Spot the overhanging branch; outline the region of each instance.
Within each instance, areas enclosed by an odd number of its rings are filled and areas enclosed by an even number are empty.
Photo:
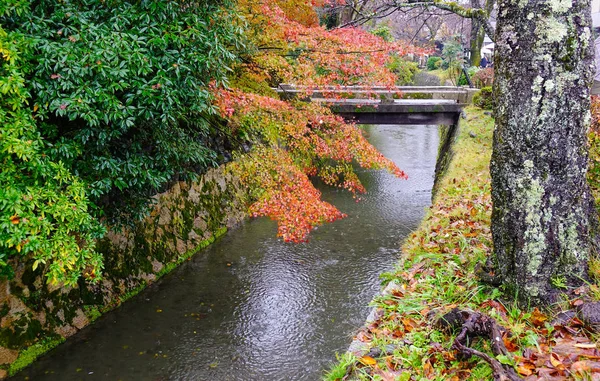
[[[475,19],[479,21],[488,36],[495,42],[495,29],[489,21],[489,10],[481,8],[466,8],[454,2],[449,2],[445,0],[439,0],[403,1],[394,0],[380,5],[369,14],[345,24],[339,27],[354,25],[358,25],[364,23],[365,19],[380,18],[382,13],[387,13],[391,10],[393,11],[416,8],[418,7],[427,8],[431,7],[447,11],[465,18]]]

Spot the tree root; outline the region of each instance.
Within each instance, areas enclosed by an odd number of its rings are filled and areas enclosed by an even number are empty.
[[[506,330],[498,325],[494,319],[486,315],[472,311],[460,310],[455,308],[437,320],[435,324],[438,328],[445,329],[461,329],[453,344],[452,348],[458,351],[459,353],[468,357],[477,356],[481,358],[491,366],[494,376],[494,381],[516,381],[522,379],[514,370],[511,366],[501,364],[498,360],[484,353],[467,346],[468,341],[476,337],[483,337],[489,339],[491,343],[492,351],[495,355],[507,355],[508,351],[505,346],[502,337],[502,333]]]
[[[475,273],[478,278],[483,282],[490,285],[497,286],[501,285],[501,279],[497,276],[493,275],[493,266],[491,262],[488,257],[487,264],[477,263],[475,267]]]

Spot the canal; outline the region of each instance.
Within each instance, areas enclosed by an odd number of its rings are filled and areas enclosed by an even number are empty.
[[[107,314],[14,378],[18,380],[245,380],[318,380],[335,358],[336,352],[343,352],[351,342],[352,335],[363,323],[369,311],[368,303],[380,289],[379,274],[392,268],[398,259],[400,242],[417,227],[430,203],[439,138],[437,126],[385,126],[364,126],[370,142],[408,174],[409,180],[400,180],[383,171],[359,170],[359,177],[369,192],[357,203],[349,193],[317,184],[325,199],[347,214],[347,218],[318,228],[311,234],[309,243],[287,244],[276,238],[276,225],[268,219],[252,220],[233,230],[217,242],[116,310]]]

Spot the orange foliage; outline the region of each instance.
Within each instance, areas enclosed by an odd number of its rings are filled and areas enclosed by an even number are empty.
[[[364,137],[356,126],[344,122],[342,118],[331,114],[328,109],[315,104],[300,104],[295,107],[286,102],[237,90],[216,90],[216,106],[223,117],[228,117],[232,130],[248,135],[261,137],[274,153],[260,148],[254,153],[256,160],[250,160],[254,164],[240,168],[243,183],[252,189],[260,188],[264,191],[251,209],[253,216],[269,216],[279,222],[279,235],[287,241],[303,242],[313,227],[343,217],[339,211],[329,204],[320,201],[320,194],[308,180],[308,175],[317,175],[327,184],[343,188],[353,193],[364,193],[365,189],[350,165],[355,161],[364,168],[385,169],[403,179],[407,175],[374,148]]]
[[[301,85],[351,85],[356,84],[386,86],[393,86],[397,79],[393,72],[387,68],[392,53],[402,56],[411,53],[423,53],[421,49],[401,43],[390,43],[359,28],[343,28],[329,31],[315,23],[297,20],[306,20],[307,16],[290,16],[290,10],[297,10],[301,15],[309,8],[306,1],[288,0],[281,0],[277,2],[263,1],[240,0],[239,6],[242,11],[248,13],[245,17],[249,24],[251,37],[259,50],[251,59],[258,67],[268,70],[277,65],[276,81]],[[278,7],[278,3],[283,3],[287,12]],[[312,15],[316,18],[314,11],[310,9]]]
[[[246,139],[261,142],[245,160],[241,160],[233,165],[245,185],[254,191],[254,202],[249,209],[253,216],[268,216],[278,222],[278,234],[286,241],[303,242],[315,226],[344,217],[336,208],[320,199],[321,194],[311,183],[308,176],[318,176],[327,184],[347,189],[355,195],[366,191],[352,168],[353,162],[365,168],[385,169],[402,179],[407,177],[395,164],[381,155],[364,137],[355,125],[346,123],[327,108],[312,103],[286,102],[267,96],[247,92],[253,86],[243,85],[246,92],[239,89],[213,89],[216,107],[221,116],[228,119],[231,131]],[[255,53],[247,58],[237,71],[248,81],[266,81],[272,86],[284,82],[302,85],[344,85],[353,84],[393,86],[397,77],[386,67],[392,53],[403,54],[414,50],[400,44],[387,43],[380,38],[359,29],[343,29],[328,31],[318,25],[312,2],[293,0],[262,1],[240,0],[238,6],[248,23],[250,38],[256,47]],[[320,0],[322,6],[328,0]]]

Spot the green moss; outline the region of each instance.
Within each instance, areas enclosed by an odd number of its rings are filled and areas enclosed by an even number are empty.
[[[4,303],[0,309],[0,319],[8,315],[9,311],[10,311],[10,307],[9,307],[8,303]]]
[[[473,104],[478,107],[487,110],[493,109],[493,105],[494,101],[492,87],[484,87],[476,93],[473,97]]]
[[[433,99],[433,94],[429,93],[413,93],[411,94],[403,94],[402,98],[405,99]]]
[[[144,281],[139,284],[139,285],[132,289],[126,292],[126,293],[119,297],[119,304],[123,303],[128,300],[137,295],[143,290],[147,287],[147,283]]]
[[[34,342],[39,337],[43,330],[39,321],[32,318],[31,312],[26,314],[22,314],[17,320],[13,321],[10,327],[0,329],[0,345],[12,349],[19,349]]]
[[[159,278],[169,273],[179,265],[186,260],[191,257],[199,251],[205,248],[214,242],[219,238],[224,235],[227,231],[227,227],[221,227],[215,231],[211,237],[205,240],[200,242],[194,249],[187,252],[181,255],[172,261],[166,264],[161,271],[156,274],[158,278]]]
[[[9,375],[12,376],[32,363],[40,356],[46,353],[65,341],[63,337],[56,335],[52,337],[46,337],[31,346],[20,353],[18,357],[10,366],[8,370]]]
[[[100,310],[98,305],[84,305],[83,308],[84,313],[86,317],[91,321],[89,322],[93,322],[99,318],[102,314]]]

